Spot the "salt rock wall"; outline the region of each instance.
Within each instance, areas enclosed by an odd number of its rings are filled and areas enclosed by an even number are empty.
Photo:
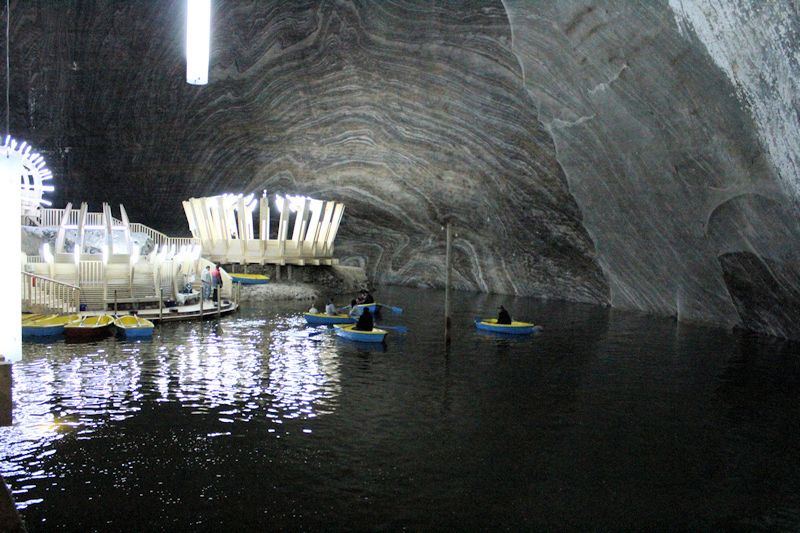
[[[773,35],[788,34],[798,18],[791,2],[777,2],[755,22],[749,18],[762,2],[741,0],[737,2],[603,2],[569,1],[532,3],[521,0],[505,0],[513,35],[513,48],[523,67],[526,86],[539,109],[539,118],[555,142],[559,160],[597,248],[598,259],[609,282],[611,305],[731,326],[736,325],[781,336],[796,336],[797,311],[776,308],[766,320],[763,309],[791,299],[789,272],[797,269],[797,209],[792,183],[797,181],[797,145],[786,147],[778,128],[798,134],[796,110],[775,116],[759,109],[787,109],[786,96],[796,104],[797,92],[787,92],[797,79],[797,41],[771,39]],[[744,64],[747,71],[721,68],[722,46],[728,65]],[[728,34],[725,27],[747,26],[753,31]],[[781,273],[770,278],[768,265],[782,265]],[[758,301],[759,294],[769,295],[770,306]],[[793,60],[781,57],[791,47]],[[746,295],[742,287],[760,287]],[[759,83],[756,73],[773,84]]]
[[[14,93],[14,125],[44,149],[59,181],[55,204],[79,200],[123,202],[132,218],[168,232],[187,231],[179,200],[227,192],[284,192],[338,200],[347,206],[335,253],[347,265],[363,265],[377,282],[441,287],[444,279],[444,222],[454,224],[454,280],[457,288],[543,296],[598,303],[607,303],[607,287],[550,139],[537,119],[536,108],[523,85],[521,66],[511,49],[511,32],[502,2],[243,2],[218,0],[214,3],[211,84],[197,88],[184,83],[183,2],[49,2],[13,4],[14,83],[26,91]]]

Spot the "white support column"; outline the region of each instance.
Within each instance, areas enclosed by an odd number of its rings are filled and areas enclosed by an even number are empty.
[[[325,254],[329,256],[333,254],[333,245],[344,211],[345,204],[337,203],[331,225],[326,239]]]
[[[78,253],[81,254],[83,253],[84,241],[84,237],[86,220],[88,209],[88,203],[83,202],[80,209],[78,221],[78,233],[76,241],[76,247],[78,247]]]
[[[316,243],[317,244],[317,248],[322,250],[321,253],[325,254],[325,248],[327,240],[327,236],[330,228],[335,211],[336,202],[332,201],[327,201],[325,207],[325,209]]]
[[[0,224],[5,234],[3,240],[4,246],[12,254],[0,267],[4,281],[4,301],[0,308],[0,323],[8,324],[0,335],[0,355],[12,362],[22,360],[21,325],[22,276],[21,249],[21,221],[22,211],[21,178],[25,170],[20,156],[13,150],[7,148],[0,156]],[[4,371],[8,370],[8,393],[11,394],[10,367],[3,366]],[[0,386],[7,382],[0,380]]]
[[[305,199],[298,209],[296,213],[295,223],[293,228],[292,239],[296,245],[299,245],[303,234],[303,227],[305,222],[306,214],[308,210],[309,200]]]
[[[123,224],[124,230],[124,236],[126,252],[125,253],[129,254],[133,254],[133,248],[129,220],[124,206],[120,203],[120,208],[121,220]]]
[[[66,227],[69,223],[72,209],[72,203],[67,203],[60,223],[59,228],[55,242],[53,253],[54,254],[64,253],[64,246]]]
[[[288,234],[290,211],[290,203],[288,199],[284,197],[282,209],[279,221],[278,235],[279,253],[283,256],[285,249],[285,245]]]
[[[259,239],[265,241],[269,239],[270,229],[270,212],[268,198],[266,195],[259,199]]]
[[[320,229],[320,219],[322,215],[323,206],[323,202],[319,200],[311,200],[311,214],[305,236],[305,241],[304,246],[308,246],[311,250],[311,254],[315,256],[317,249],[316,242]]]
[[[182,205],[189,227],[192,237],[197,238],[202,240],[199,231],[199,224],[191,204],[192,198],[188,201],[182,201]]]
[[[255,240],[254,225],[253,221],[254,219],[254,212],[251,203],[246,206],[244,222],[245,222],[244,226],[245,232],[242,238],[249,240]]]

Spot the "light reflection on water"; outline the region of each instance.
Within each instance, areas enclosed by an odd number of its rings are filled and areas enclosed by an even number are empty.
[[[385,322],[409,326],[408,335],[390,334],[384,346],[350,342],[304,324],[301,303],[264,303],[220,320],[164,325],[151,340],[127,341],[109,339],[87,344],[25,343],[23,361],[15,365],[15,425],[0,429],[0,472],[10,486],[30,530],[221,530],[483,529],[487,530],[632,529],[757,529],[766,524],[790,530],[800,529],[800,457],[789,453],[800,439],[800,359],[796,345],[771,342],[593,307],[480,295],[455,294],[453,346],[444,350],[440,292],[385,289],[380,298],[407,309],[403,317],[385,316]],[[542,323],[545,331],[533,337],[493,335],[475,331],[471,319],[502,302],[518,317]]]
[[[15,479],[14,495],[20,510],[42,502],[42,498],[26,499],[25,495],[40,481],[58,479],[60,475],[58,463],[41,460],[56,453],[54,443],[72,433],[77,440],[90,440],[98,429],[123,421],[140,411],[142,402],[176,403],[198,417],[214,416],[221,423],[248,422],[254,417],[264,417],[277,427],[288,419],[309,419],[334,412],[340,388],[337,355],[334,342],[309,338],[302,316],[290,314],[267,323],[265,319],[234,317],[219,323],[190,323],[160,327],[153,339],[130,341],[111,338],[89,343],[67,343],[62,339],[26,344],[24,361],[14,366],[15,394],[14,426],[0,429],[0,442],[4,451],[0,467],[0,475]],[[230,430],[207,433],[210,438],[232,435]]]

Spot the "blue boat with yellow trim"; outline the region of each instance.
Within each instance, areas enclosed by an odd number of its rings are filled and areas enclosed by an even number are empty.
[[[134,315],[127,315],[116,318],[114,321],[117,333],[127,338],[144,337],[152,337],[154,329],[154,323],[147,319]]]
[[[355,325],[339,325],[334,326],[337,335],[343,338],[350,340],[362,342],[378,343],[383,342],[387,334],[386,330],[375,328],[370,331],[354,330]]]
[[[22,321],[22,337],[32,337],[55,336],[64,333],[64,326],[68,323],[81,317],[77,314],[71,314],[67,315],[44,315],[37,318],[30,319]]]
[[[498,324],[496,318],[484,318],[486,319],[476,318],[475,323],[476,328],[480,330],[496,333],[517,334],[531,334],[536,330],[536,326],[532,323],[514,321],[510,324]]]
[[[270,277],[265,275],[259,274],[230,273],[229,275],[234,283],[238,283],[244,285],[253,285],[264,284],[269,283]]]
[[[348,324],[354,324],[358,319],[345,314],[330,315],[323,313],[311,313],[307,312],[303,314],[308,325],[325,325]]]

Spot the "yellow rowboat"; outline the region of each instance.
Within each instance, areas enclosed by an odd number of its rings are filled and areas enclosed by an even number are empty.
[[[126,315],[118,318],[113,322],[119,334],[128,338],[141,337],[149,337],[153,335],[154,326],[153,321],[133,315]]]
[[[68,339],[79,339],[103,337],[110,334],[114,321],[114,317],[110,315],[105,314],[98,316],[87,316],[68,323],[64,326],[64,333]]]
[[[21,322],[24,323],[29,322],[34,320],[38,320],[43,318],[54,317],[59,316],[56,314],[52,314],[30,313],[23,313],[21,316]]]
[[[230,273],[229,275],[234,283],[247,284],[264,284],[268,283],[270,279],[269,276],[258,274]]]
[[[494,333],[517,334],[527,334],[534,333],[537,328],[533,323],[522,322],[514,321],[510,324],[498,324],[496,318],[484,318],[486,319],[476,318],[475,323],[476,328],[480,330],[493,332]]]
[[[344,325],[338,324],[333,326],[337,335],[346,339],[361,342],[383,342],[387,334],[387,331],[382,329],[374,328],[370,331],[354,330],[355,324],[351,325]]]
[[[39,318],[35,319],[28,319],[22,323],[22,333],[23,337],[28,337],[51,336],[58,335],[64,332],[65,325],[70,322],[80,318],[80,315],[74,314],[68,315],[43,315]]]

